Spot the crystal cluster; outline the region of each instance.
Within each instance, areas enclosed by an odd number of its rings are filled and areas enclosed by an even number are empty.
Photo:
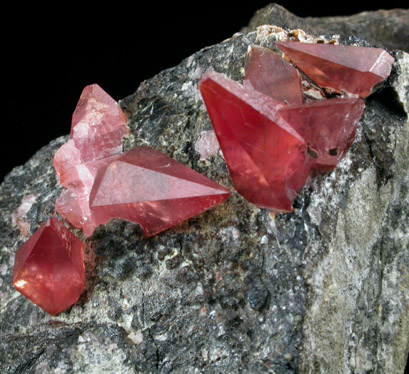
[[[137,147],[122,154],[122,137],[128,133],[127,119],[117,103],[97,85],[91,85],[84,88],[72,118],[72,127],[69,141],[55,153],[54,166],[61,185],[66,188],[56,202],[56,211],[74,227],[81,228],[86,236],[90,236],[96,227],[115,218],[120,218],[140,224],[146,236],[151,236],[178,224],[223,202],[229,197],[230,191],[198,173],[163,154],[148,147]],[[84,246],[55,216],[42,226],[17,252],[14,269],[13,283],[16,289],[51,315],[58,314],[77,301],[85,286]]]
[[[83,291],[85,284],[84,253],[84,245],[54,216],[41,226],[20,248],[16,254],[12,282],[15,288],[22,294],[50,314],[55,315],[63,311],[76,302]]]
[[[314,101],[304,100],[300,76],[296,68],[271,50],[258,46],[250,46],[245,63],[245,78],[242,85],[212,70],[206,72],[198,85],[235,187],[239,194],[255,205],[279,213],[291,211],[293,201],[308,179],[312,171],[324,173],[332,170],[352,145],[359,120],[363,114],[364,102],[359,96],[364,97],[369,94],[374,85],[388,77],[394,58],[382,50],[373,48],[351,47],[317,44],[306,44],[294,42],[276,42],[277,46],[286,54],[295,65],[320,86],[345,94],[338,97]]]
[[[259,46],[251,46],[245,62],[245,78],[242,85],[210,69],[202,78],[199,87],[217,138],[210,131],[196,146],[203,160],[217,152],[220,145],[235,187],[240,194],[255,205],[277,212],[291,212],[293,201],[313,171],[330,172],[345,154],[353,142],[358,122],[364,110],[364,99],[374,86],[389,75],[393,58],[384,51],[378,49],[284,42],[276,44],[298,68],[320,87],[315,87],[318,92],[326,90],[341,94],[334,98],[313,101],[305,99],[299,71],[291,64],[270,50]],[[85,86],[73,115],[70,139],[55,153],[54,166],[60,183],[65,188],[56,202],[56,211],[74,227],[82,229],[86,237],[90,236],[98,226],[116,217],[138,223],[146,236],[154,235],[224,202],[230,196],[230,191],[160,152],[142,145],[122,154],[122,139],[129,131],[126,117],[117,103],[97,85]],[[85,287],[84,245],[54,216],[43,224],[16,253],[12,283],[17,290],[51,315],[55,315],[68,308],[78,300]],[[35,198],[30,196],[15,213],[14,222],[23,219]]]

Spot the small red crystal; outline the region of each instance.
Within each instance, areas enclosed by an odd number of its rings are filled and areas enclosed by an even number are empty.
[[[343,91],[348,93],[357,95],[361,97],[365,97],[369,95],[373,86],[386,78],[390,73],[394,58],[383,49],[340,45],[291,42],[276,42],[276,46],[300,69],[316,83],[322,87],[330,88],[339,92]]]
[[[297,70],[280,56],[269,49],[255,45],[250,47],[246,57],[245,66],[245,79],[243,83],[245,85],[249,82],[256,90],[272,97],[280,101],[290,104],[298,104],[302,103],[302,94],[299,75]]]
[[[55,315],[65,310],[76,302],[83,291],[85,284],[84,253],[84,245],[54,216],[41,226],[19,249],[16,254],[12,282],[15,288],[27,298],[51,315]]]
[[[289,212],[294,199],[305,183],[309,175],[310,165],[307,159],[305,141],[278,113],[285,105],[270,97],[256,91],[250,87],[246,87],[214,71],[207,71],[201,80],[199,87],[215,132],[219,142],[234,185],[238,193],[257,206],[267,208],[276,212]]]
[[[358,122],[363,113],[364,107],[364,103],[362,99],[356,98],[351,99],[337,98],[332,99],[322,100],[310,103],[289,106],[279,110],[280,116],[287,122],[302,136],[309,146],[310,162],[314,169],[326,172],[331,171],[338,163],[345,154],[353,142]]]
[[[97,223],[104,224],[114,218],[120,218],[140,224],[146,236],[151,236],[178,224],[187,219],[203,212],[225,201],[230,194],[228,190],[200,174],[170,158],[164,154],[147,147],[143,146],[132,149],[105,167],[99,169],[90,196],[90,208]]]

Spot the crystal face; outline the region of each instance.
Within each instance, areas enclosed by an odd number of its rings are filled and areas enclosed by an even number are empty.
[[[331,171],[345,155],[353,142],[359,121],[364,111],[364,101],[356,96],[366,97],[374,86],[390,74],[393,57],[382,49],[292,42],[276,42],[277,47],[283,51],[292,62],[321,87],[331,89],[333,93],[344,93],[348,95],[327,99],[324,90],[304,78],[301,85],[298,71],[273,51],[259,46],[250,46],[245,61],[245,75],[242,85],[212,70],[206,72],[199,83],[199,89],[237,192],[253,204],[279,213],[291,211],[293,200],[306,182],[312,170],[324,173]]]
[[[126,117],[115,100],[110,97],[104,90],[97,85],[93,84],[85,87],[81,95],[72,117],[70,140],[59,149],[55,155],[54,160],[54,165],[56,172],[61,184],[66,187],[75,184],[77,175],[73,168],[78,165],[104,158],[122,152],[122,140],[123,136],[129,133]]]
[[[98,225],[95,221],[89,206],[89,197],[98,169],[107,165],[114,160],[118,158],[120,154],[98,160],[78,165],[71,169],[71,176],[74,181],[74,184],[62,192],[60,196],[56,201],[56,211],[73,226],[77,228],[81,228],[86,236],[90,236]]]
[[[234,185],[239,194],[257,206],[267,208],[276,212],[289,212],[294,199],[305,183],[309,175],[311,167],[307,158],[307,146],[303,138],[277,113],[286,106],[270,97],[262,94],[249,87],[241,85],[214,71],[208,71],[201,79],[199,87],[210,118],[219,142]]]
[[[344,92],[357,95],[361,97],[367,97],[371,92],[373,86],[385,79],[390,73],[394,58],[385,51],[378,48],[373,48],[339,45],[306,43],[294,42],[276,42],[276,46],[300,69],[316,83],[320,86],[332,89],[339,92]]]
[[[94,221],[89,206],[89,196],[98,168],[106,165],[122,152],[122,139],[129,131],[126,117],[115,100],[97,85],[85,86],[72,117],[72,122],[70,140],[57,151],[54,157],[54,166],[61,185],[67,188],[56,201],[56,211],[76,228],[82,228],[86,236],[91,235],[97,225]]]
[[[41,226],[19,249],[16,254],[12,282],[15,288],[27,298],[51,315],[55,315],[65,310],[78,301],[85,285],[84,252],[84,245],[54,216]]]
[[[352,145],[359,120],[363,114],[364,106],[363,100],[358,98],[348,99],[335,98],[333,99],[321,100],[311,103],[289,106],[279,110],[279,115],[295,129],[303,138],[309,146],[309,152],[311,156],[310,163],[314,169],[326,172],[331,171],[338,163]]]
[[[146,236],[151,236],[178,224],[187,219],[203,212],[225,201],[230,196],[230,191],[191,169],[179,163],[160,152],[144,146],[132,149],[106,166],[99,169],[90,195],[90,208],[97,224],[104,224],[115,217],[138,223],[142,228]]]
[[[245,79],[243,83],[245,85],[249,82],[255,89],[280,101],[290,104],[298,104],[302,103],[302,93],[298,71],[290,64],[270,49],[258,46],[250,46],[246,57],[245,66]]]

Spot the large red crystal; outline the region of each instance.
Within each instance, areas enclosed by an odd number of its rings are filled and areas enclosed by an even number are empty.
[[[279,114],[287,122],[302,136],[309,146],[310,162],[314,169],[326,172],[331,171],[338,163],[353,143],[358,122],[363,113],[364,107],[364,103],[362,99],[356,98],[351,99],[335,98],[315,102],[289,106],[279,110]]]
[[[276,42],[276,46],[300,69],[316,83],[322,87],[330,88],[339,92],[343,91],[348,93],[357,95],[361,97],[365,97],[369,95],[374,85],[380,82],[389,76],[394,59],[384,49],[352,46],[325,44],[318,44],[294,42]]]
[[[255,89],[280,101],[290,104],[298,104],[302,103],[302,94],[299,74],[297,70],[280,56],[269,49],[264,47],[254,45],[249,48],[246,58],[245,65],[245,79],[243,84],[250,82]]]
[[[285,105],[270,97],[256,91],[250,87],[241,85],[214,71],[208,71],[202,78],[199,85],[200,91],[219,142],[234,185],[237,191],[249,201],[260,207],[264,207],[276,212],[287,212],[291,211],[292,202],[307,180],[310,170],[310,165],[307,159],[307,147],[304,140],[278,113]]]
[[[57,151],[54,157],[54,166],[61,185],[67,188],[56,201],[56,211],[76,228],[82,228],[87,236],[91,235],[97,225],[94,221],[89,206],[89,196],[97,170],[111,162],[114,157],[122,152],[122,139],[129,131],[126,118],[116,101],[97,85],[85,86],[73,115],[70,140]]]
[[[55,315],[65,310],[76,302],[83,291],[85,284],[84,253],[84,245],[57,219],[53,217],[44,224],[31,236],[29,240],[20,247],[16,254],[12,281],[15,288],[27,298],[51,315]]]
[[[140,224],[146,236],[151,236],[178,224],[187,219],[205,211],[225,201],[230,194],[228,190],[191,169],[181,164],[162,153],[147,147],[143,146],[132,149],[105,167],[99,169],[90,195],[90,208],[97,223],[104,224],[114,218],[120,218]]]

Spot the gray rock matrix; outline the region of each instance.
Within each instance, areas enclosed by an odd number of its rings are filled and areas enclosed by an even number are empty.
[[[198,81],[209,66],[239,82],[243,77],[243,61],[249,44],[259,44],[275,49],[274,41],[294,27],[288,20],[295,16],[274,4],[274,18],[270,8],[264,9],[264,20],[285,29],[261,27],[254,18],[245,33],[239,33],[227,40],[199,51],[179,64],[143,82],[134,94],[124,99],[120,103],[128,117],[131,134],[125,141],[125,149],[144,144],[159,150],[232,190],[232,195],[227,202],[175,228],[148,239],[144,239],[138,225],[116,220],[100,228],[86,241],[88,250],[88,288],[79,302],[53,319],[14,290],[11,281],[15,253],[25,239],[10,217],[26,195],[35,195],[35,200],[25,218],[32,234],[54,211],[54,203],[61,191],[52,166],[53,155],[68,137],[56,139],[36,153],[26,164],[11,171],[0,187],[0,373],[344,373],[403,373],[409,348],[409,163],[409,55],[399,50],[389,50],[396,60],[391,76],[366,100],[366,107],[355,141],[347,155],[331,174],[313,178],[295,201],[293,213],[271,217],[268,212],[249,204],[235,192],[221,153],[201,162],[194,146],[202,131],[212,128],[198,91]],[[355,35],[341,34],[340,43],[370,45]],[[316,37],[324,33],[309,22],[306,31]],[[374,46],[389,47],[375,38],[369,42]],[[322,39],[335,38],[329,26]],[[379,13],[373,12],[364,16],[368,23]],[[84,239],[80,231],[73,230],[79,238]],[[348,19],[340,22],[347,28]]]

